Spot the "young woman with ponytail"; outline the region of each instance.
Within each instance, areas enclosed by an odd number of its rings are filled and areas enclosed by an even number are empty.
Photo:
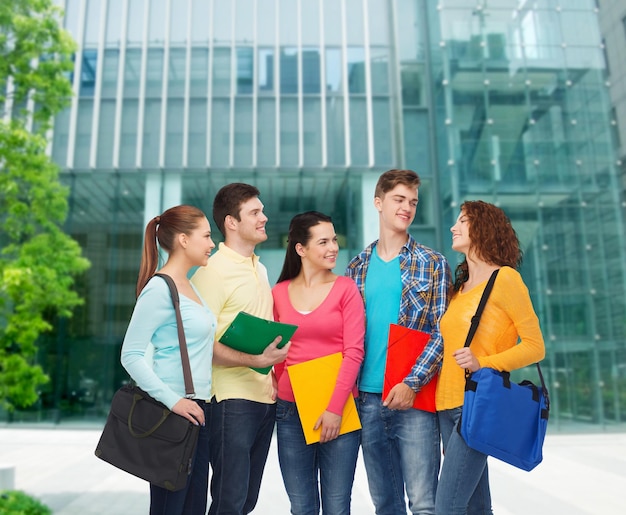
[[[192,206],[180,205],[169,209],[152,219],[146,226],[143,250],[136,292],[137,300],[122,346],[121,363],[139,387],[177,414],[201,426],[193,468],[184,490],[172,491],[150,484],[150,515],[205,514],[207,502],[209,458],[208,441],[209,403],[211,387],[211,368],[216,319],[187,278],[192,267],[205,265],[214,247],[209,222],[202,211]],[[186,398],[175,314],[168,285],[162,277],[152,277],[157,270],[159,254],[157,243],[168,255],[168,260],[158,272],[172,277],[179,292],[181,313],[195,392],[195,399]],[[150,364],[146,359],[146,351],[151,344],[155,348]]]

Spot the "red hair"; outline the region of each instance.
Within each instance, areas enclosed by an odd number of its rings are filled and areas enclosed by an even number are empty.
[[[467,218],[470,243],[469,251],[473,251],[476,257],[492,265],[509,266],[516,269],[522,264],[522,253],[517,235],[511,224],[510,220],[502,209],[492,204],[478,200],[464,202],[461,206],[461,212]],[[454,288],[457,292],[469,276],[467,258],[456,267]]]

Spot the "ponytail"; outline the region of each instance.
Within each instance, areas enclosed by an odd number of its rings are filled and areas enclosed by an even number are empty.
[[[149,279],[155,273],[158,264],[157,231],[157,226],[160,221],[160,217],[158,215],[148,222],[145,231],[142,256],[138,278],[136,286],[136,296],[138,297]]]
[[[138,296],[157,269],[159,257],[157,242],[169,255],[174,250],[176,237],[180,234],[189,234],[198,227],[198,221],[206,217],[203,211],[193,206],[185,205],[180,205],[171,208],[149,221],[146,227],[140,268],[136,288],[136,296]]]

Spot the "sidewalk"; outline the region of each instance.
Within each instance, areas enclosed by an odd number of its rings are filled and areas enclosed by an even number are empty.
[[[11,425],[0,428],[0,465],[10,464],[15,466],[15,487],[37,497],[53,509],[55,515],[136,515],[148,512],[148,490],[145,482],[118,470],[95,457],[93,452],[100,434],[100,429],[70,429],[63,427],[21,428]],[[624,490],[626,486],[626,433],[604,433],[600,434],[548,434],[544,448],[544,462],[528,474],[496,460],[489,461],[494,513],[498,515],[611,515],[624,513]],[[270,452],[259,502],[253,514],[258,515],[289,514],[289,503],[282,483],[274,439]],[[360,458],[354,485],[352,515],[372,515],[374,511],[370,500],[363,464]]]

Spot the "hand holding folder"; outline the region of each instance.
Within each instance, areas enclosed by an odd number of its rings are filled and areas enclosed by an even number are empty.
[[[314,430],[314,426],[320,416],[326,409],[333,393],[343,358],[342,353],[338,352],[330,355],[289,366],[287,368],[305,438],[307,444],[315,443],[320,441],[321,428]],[[343,410],[340,432],[342,434],[361,429],[361,425],[353,395],[350,393]]]
[[[291,338],[297,329],[296,325],[287,324],[259,318],[244,312],[239,312],[231,324],[219,340],[223,344],[242,352],[255,355],[262,354],[265,349],[277,336],[281,336],[283,340],[278,344],[278,348],[282,348]],[[272,367],[268,367],[258,368],[250,367],[254,370],[263,374],[268,374]]]
[[[386,362],[382,397],[384,401],[393,387],[404,380],[415,364],[417,359],[421,354],[430,338],[430,334],[394,324],[390,324],[388,341],[387,358]],[[413,404],[413,408],[434,413],[436,409],[435,404],[435,396],[437,380],[437,375],[417,393]]]

